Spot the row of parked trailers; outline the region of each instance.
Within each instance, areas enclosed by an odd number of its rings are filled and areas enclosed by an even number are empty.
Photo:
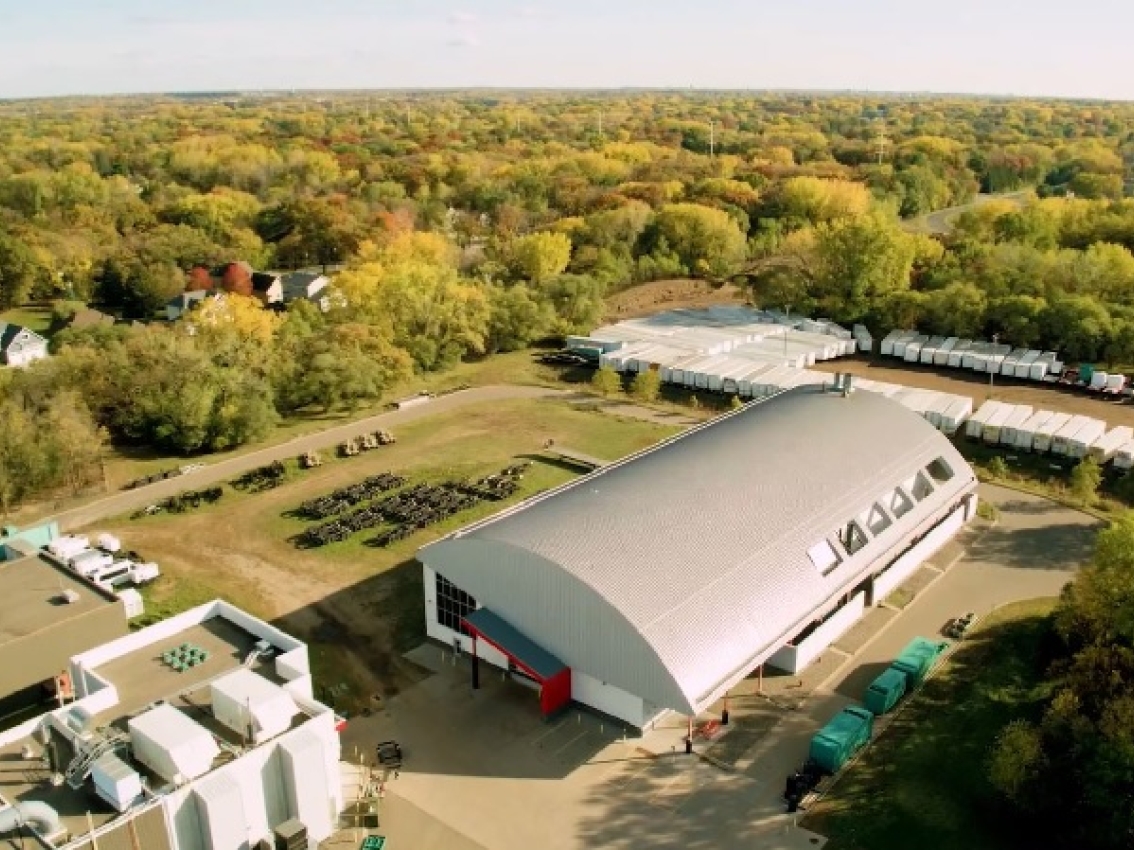
[[[1049,453],[1074,459],[1093,458],[1101,465],[1112,461],[1118,469],[1134,468],[1134,429],[1124,426],[1109,428],[1106,422],[1092,417],[1035,409],[1031,406],[988,400],[965,423],[965,436],[990,444],[1039,453]]]
[[[1064,365],[1056,352],[1019,348],[997,343],[953,337],[921,335],[909,330],[894,330],[881,341],[880,352],[883,356],[892,356],[909,362],[963,369],[1021,379],[1040,381],[1058,378],[1062,373]]]

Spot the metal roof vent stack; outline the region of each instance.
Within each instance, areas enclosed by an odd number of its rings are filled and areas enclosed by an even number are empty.
[[[843,375],[843,382],[842,389],[843,397],[847,397],[853,393],[853,387],[852,380],[853,376],[849,373]]]

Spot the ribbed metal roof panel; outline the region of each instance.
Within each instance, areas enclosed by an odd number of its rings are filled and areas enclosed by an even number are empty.
[[[696,708],[700,699],[749,662],[758,663],[848,587],[909,539],[909,535],[976,486],[971,470],[949,442],[921,417],[878,394],[857,392],[848,397],[805,386],[746,407],[421,550],[421,560],[469,591],[570,665],[675,710]],[[938,457],[954,470],[953,478],[851,557],[843,552],[843,563],[825,578],[810,561],[807,551]],[[595,617],[620,616],[654,656],[646,659],[634,640],[589,641],[585,622],[570,641],[553,627],[557,596],[529,589],[523,569],[511,570],[509,581],[492,581],[493,551],[512,564],[518,553],[529,553],[530,571],[560,569],[576,580],[567,585],[554,581],[560,592],[577,582],[606,604],[589,608]],[[587,604],[569,603],[576,616],[589,619]],[[686,704],[675,706],[674,682]],[[660,667],[652,679],[639,668]],[[636,657],[617,657],[623,650],[638,653]],[[532,577],[531,588],[548,585]],[[530,603],[543,611],[524,611]]]

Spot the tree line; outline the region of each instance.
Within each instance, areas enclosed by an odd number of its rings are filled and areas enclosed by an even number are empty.
[[[989,775],[993,784],[1010,803],[1016,815],[1028,823],[1030,834],[1041,835],[1049,846],[1070,846],[1125,850],[1134,840],[1134,512],[1128,512],[1099,533],[1093,560],[1064,591],[1054,616],[1053,632],[1046,660],[1047,672],[1037,692],[1041,695],[1031,715],[1015,720],[1003,729],[990,756]]]

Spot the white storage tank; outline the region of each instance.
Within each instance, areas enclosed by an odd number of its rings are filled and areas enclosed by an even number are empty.
[[[993,400],[987,400],[968,419],[965,426],[965,436],[976,439],[981,438],[985,422],[994,414],[1004,407],[1004,403]]]
[[[1022,450],[1031,451],[1033,447],[1033,443],[1037,430],[1053,416],[1053,412],[1045,410],[1037,410],[1017,430],[1017,436],[1015,447]]]
[[[1122,447],[1134,439],[1134,427],[1120,426],[1109,431],[1101,437],[1090,447],[1089,455],[1102,465],[1111,461]]]
[[[1113,462],[1116,469],[1123,470],[1128,470],[1134,467],[1134,439],[1119,448],[1114,457]]]
[[[291,695],[284,689],[249,669],[242,668],[214,680],[211,685],[211,700],[214,717],[222,724],[256,744],[277,736],[290,729],[292,722],[299,710]]]
[[[202,776],[209,771],[215,758],[220,754],[220,749],[209,731],[170,705],[161,705],[128,720],[127,726],[135,759],[165,781],[180,784]]]
[[[1039,350],[1027,350],[1020,358],[1016,364],[1015,373],[1015,377],[1026,379],[1031,377],[1031,369],[1038,359],[1041,353]]]
[[[905,345],[904,360],[907,362],[919,362],[921,351],[930,338],[926,335],[919,335]]]
[[[932,336],[921,349],[919,361],[924,364],[932,365],[941,346],[945,343],[946,337],[940,336]]]
[[[983,426],[981,436],[983,442],[994,445],[1000,443],[1000,438],[1001,430],[1015,409],[1015,405],[1004,404],[993,413],[985,422]]]
[[[1035,430],[1032,447],[1034,451],[1044,453],[1052,451],[1055,434],[1064,428],[1071,420],[1072,416],[1066,413],[1054,413],[1050,418]]]
[[[1087,457],[1091,448],[1106,434],[1107,426],[1103,420],[1090,419],[1067,441],[1067,455],[1072,458],[1081,459]]]
[[[940,428],[946,435],[953,435],[967,420],[972,415],[973,403],[971,398],[962,396],[953,396],[948,406],[942,414]]]
[[[1051,442],[1051,450],[1054,455],[1068,455],[1070,442],[1081,429],[1091,421],[1090,417],[1075,414],[1061,428],[1054,433]]]
[[[1015,405],[1000,429],[999,441],[1001,445],[1015,446],[1019,436],[1019,430],[1035,412],[1030,405]]]
[[[936,350],[933,361],[934,365],[943,366],[948,366],[950,356],[956,345],[959,341],[957,337],[947,337]]]
[[[972,340],[963,339],[958,341],[949,352],[948,356],[947,365],[953,368],[961,368],[963,364],[964,359],[971,349],[973,344]]]

